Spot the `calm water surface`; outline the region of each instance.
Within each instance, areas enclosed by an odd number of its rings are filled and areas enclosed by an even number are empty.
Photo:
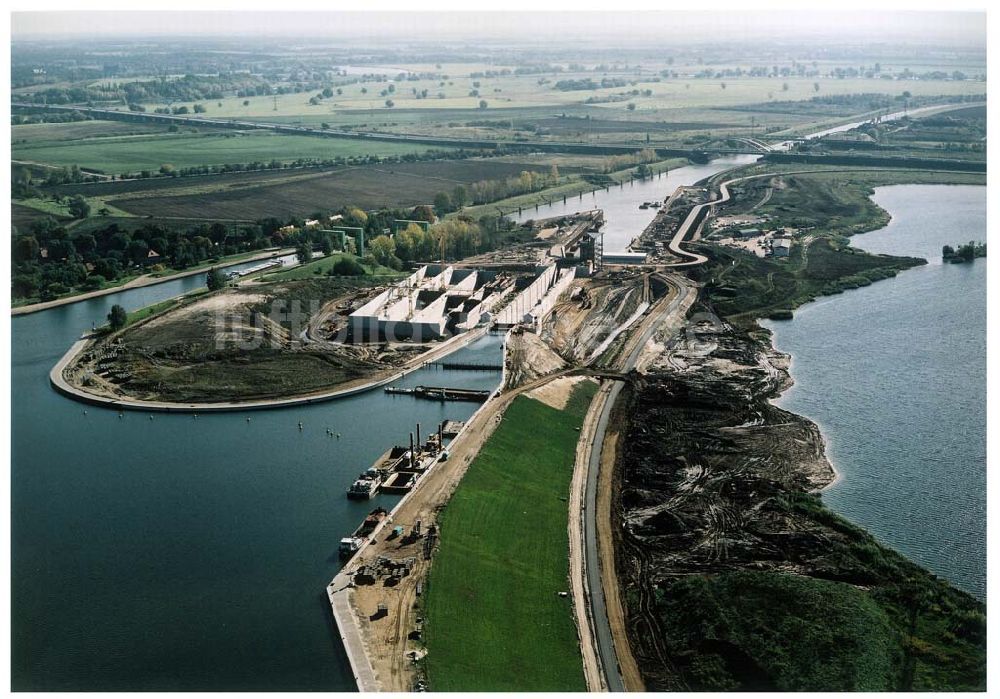
[[[742,155],[715,159],[704,165],[693,165],[677,168],[664,175],[643,181],[634,181],[620,186],[568,198],[564,204],[561,200],[552,204],[524,209],[520,217],[515,217],[518,221],[566,215],[583,210],[603,209],[606,223],[602,231],[604,235],[604,251],[609,252],[625,251],[632,240],[642,232],[655,216],[657,209],[639,209],[639,205],[647,201],[662,201],[682,185],[691,185],[700,180],[722,171],[756,161],[760,157],[753,155]]]
[[[203,285],[202,275],[13,318],[12,543],[12,686],[21,690],[347,690],[355,688],[329,613],[324,588],[340,566],[335,552],[339,538],[352,530],[376,502],[388,506],[397,499],[383,496],[370,503],[349,502],[343,493],[352,480],[392,443],[404,443],[417,420],[425,431],[444,418],[466,419],[477,405],[460,403],[442,404],[386,395],[380,390],[338,401],[288,409],[198,416],[126,412],[122,420],[115,412],[81,404],[60,396],[48,386],[48,371],[75,339],[119,302],[131,310]],[[404,382],[494,388],[498,373],[455,372],[429,368],[408,376]],[[499,361],[500,338],[487,336],[454,356],[473,361]],[[327,427],[342,434],[340,440],[326,435]]]
[[[796,384],[776,402],[782,407],[815,420],[823,430],[830,459],[842,477],[824,493],[824,500],[837,511],[872,532],[880,540],[981,599],[986,599],[986,258],[962,265],[942,264],[941,245],[986,239],[986,188],[972,186],[906,185],[879,188],[873,199],[894,216],[886,228],[852,238],[853,245],[872,252],[924,257],[930,264],[900,273],[897,277],[807,305],[796,312],[794,320],[764,323],[774,332],[775,346],[793,356],[791,371]]]

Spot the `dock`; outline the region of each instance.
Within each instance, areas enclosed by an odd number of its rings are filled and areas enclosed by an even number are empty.
[[[440,361],[438,362],[432,362],[431,365],[444,369],[453,370],[478,371],[502,372],[504,367],[501,363],[483,363],[455,362]]]
[[[384,389],[386,393],[400,395],[411,395],[418,398],[441,401],[459,401],[484,402],[491,396],[491,391],[429,386],[418,386],[411,388],[405,388],[389,386]]]

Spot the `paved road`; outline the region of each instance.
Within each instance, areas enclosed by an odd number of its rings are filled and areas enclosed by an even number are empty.
[[[620,670],[614,639],[608,620],[607,606],[602,579],[597,534],[597,485],[604,439],[612,408],[624,384],[617,381],[612,387],[600,411],[589,456],[584,503],[584,560],[593,624],[593,634],[601,667],[608,691],[623,692],[625,687]]]
[[[626,691],[608,615],[603,574],[611,571],[603,571],[600,562],[597,517],[611,514],[597,511],[598,481],[604,444],[611,413],[624,384],[616,381],[600,408],[589,449],[583,516],[584,524],[584,570],[588,586],[593,638],[608,691]],[[624,373],[637,367],[644,347],[662,325],[685,304],[689,304],[695,291],[692,287],[669,279],[665,280],[674,287],[674,293],[657,304],[637,335],[631,340],[619,369]]]

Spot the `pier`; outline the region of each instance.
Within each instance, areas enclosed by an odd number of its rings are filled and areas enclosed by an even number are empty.
[[[411,395],[417,398],[442,401],[461,401],[484,402],[491,396],[491,391],[428,386],[417,386],[413,388],[406,388],[389,386],[384,389],[386,393],[400,395]]]
[[[500,363],[484,363],[486,362],[471,363],[439,361],[430,363],[430,366],[435,366],[443,369],[454,370],[477,371],[482,371],[501,372],[504,366]]]

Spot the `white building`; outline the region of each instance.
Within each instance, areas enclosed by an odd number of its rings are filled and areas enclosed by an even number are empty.
[[[390,339],[426,342],[467,330],[488,319],[491,306],[498,300],[511,282],[508,277],[499,277],[496,272],[470,269],[458,269],[452,266],[428,265],[417,270],[414,274],[378,295],[349,315],[351,337],[353,342],[374,342]]]

